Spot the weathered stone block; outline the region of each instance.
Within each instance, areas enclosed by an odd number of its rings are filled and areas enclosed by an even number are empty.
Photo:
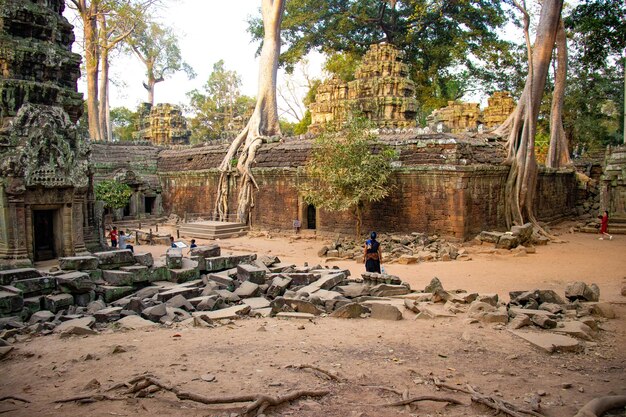
[[[268,297],[273,298],[283,295],[285,291],[291,283],[291,279],[287,277],[279,276],[275,276],[272,280],[270,285],[266,293]]]
[[[23,303],[23,308],[26,312],[28,314],[32,314],[37,312],[41,310],[42,300],[42,296],[33,296],[35,297],[30,297],[24,298]]]
[[[17,312],[21,311],[23,307],[23,297],[21,291],[14,287],[10,286],[0,286],[0,315],[6,315]]]
[[[207,275],[207,279],[211,281],[215,282],[224,286],[229,290],[234,290],[235,288],[234,280],[223,273],[215,273]]]
[[[387,320],[394,320],[392,321],[402,320],[402,313],[396,306],[387,304],[380,304],[376,303],[370,305],[371,314],[370,317],[374,319]]]
[[[62,291],[68,293],[86,293],[95,290],[95,284],[91,278],[87,273],[77,271],[56,276],[57,287]]]
[[[99,268],[108,270],[118,268],[122,266],[129,266],[135,264],[135,259],[131,251],[126,249],[122,249],[120,250],[107,251],[101,252],[97,252],[93,254],[99,261]]]
[[[274,300],[271,303],[272,308],[274,313],[278,313],[282,311],[294,311],[302,313],[306,313],[311,314],[316,316],[324,313],[324,311],[309,301],[297,299],[290,299],[279,297]],[[288,305],[287,309],[283,308]]]
[[[385,297],[409,294],[410,289],[403,285],[396,285],[380,284],[375,286],[370,289],[370,293],[372,296]]]
[[[259,285],[265,284],[266,271],[256,266],[251,265],[247,264],[241,264],[237,266],[237,279],[241,282],[245,281],[249,281]]]
[[[250,255],[239,255],[223,256],[207,258],[205,259],[206,263],[206,271],[211,272],[216,272],[234,268],[236,268],[238,264],[249,263],[256,259],[256,254],[252,254]]]
[[[259,285],[249,281],[244,281],[234,292],[238,297],[243,298],[248,298],[257,296],[260,292]]]
[[[254,310],[270,307],[270,301],[263,297],[254,297],[250,298],[247,298],[243,300],[243,304],[250,306],[251,309]]]
[[[135,282],[134,278],[134,274],[125,271],[119,270],[103,270],[103,280],[108,284],[114,286],[130,286]]]
[[[144,282],[148,282],[152,281],[153,276],[150,272],[147,266],[141,265],[134,265],[132,266],[125,266],[120,268],[120,271],[131,273],[133,276],[133,282],[135,283]]]
[[[370,313],[370,309],[361,305],[357,303],[349,303],[339,308],[331,313],[329,317],[350,319],[353,318],[360,318],[362,315]]]
[[[492,231],[482,231],[479,235],[478,237],[480,241],[490,243],[497,243],[500,238],[503,234],[504,233]]]
[[[106,303],[110,303],[114,301],[124,297],[132,293],[135,289],[131,286],[116,286],[102,285],[97,287],[96,292],[101,293]]]
[[[20,269],[3,270],[5,271],[0,270],[0,285],[9,285],[13,282],[17,280],[21,280],[40,277],[44,275],[41,272],[33,268],[18,268]]]
[[[511,249],[517,247],[519,244],[519,239],[515,236],[511,234],[506,233],[501,236],[496,244],[496,248],[501,249]]]
[[[108,308],[102,309],[94,313],[94,317],[98,323],[105,323],[115,321],[120,319],[121,315],[122,307],[110,307]]]
[[[80,271],[87,270],[94,270],[98,268],[99,262],[98,258],[94,256],[76,256],[74,257],[63,257],[59,258],[59,266],[61,270],[76,270]]]
[[[162,292],[157,295],[157,300],[163,302],[164,302],[178,295],[182,295],[185,299],[193,298],[199,295],[199,288],[194,288],[176,287],[169,290]]]
[[[192,261],[188,259],[184,259],[181,264],[181,268],[177,269],[170,269],[170,281],[174,282],[179,283],[196,280],[200,278],[200,274],[199,270],[197,266],[197,262]]]
[[[215,245],[205,245],[199,246],[190,250],[190,256],[199,256],[205,258],[213,258],[221,256],[221,249],[219,245],[213,244]]]
[[[45,294],[49,294],[55,291],[57,284],[56,278],[49,277],[42,277],[32,278],[20,280],[14,282],[13,286],[21,290],[25,297],[30,297]]]
[[[512,226],[511,231],[512,235],[518,238],[519,244],[524,245],[532,240],[533,227],[532,223],[527,223],[521,226]]]
[[[86,307],[92,302],[95,300],[96,295],[95,291],[90,291],[90,292],[78,294],[73,294],[74,296],[74,301],[76,305],[82,307]]]
[[[70,306],[74,304],[74,297],[70,294],[58,294],[54,295],[48,295],[43,298],[43,303],[44,309],[56,313],[64,309],[66,309]]]
[[[577,282],[568,283],[565,289],[565,296],[568,300],[572,301],[576,300],[589,301],[599,301],[599,288],[593,284],[590,286],[583,282],[579,281]]]
[[[282,274],[292,280],[291,284],[294,286],[308,285],[320,279],[322,274],[316,273],[288,272]]]
[[[208,318],[212,320],[229,319],[236,319],[248,314],[251,311],[250,306],[243,304],[219,310],[210,311],[195,312],[191,314],[195,317],[204,317]]]
[[[153,266],[149,268],[150,282],[161,281],[169,281],[171,276],[170,270],[163,261],[155,261]]]
[[[166,254],[166,264],[169,269],[177,269],[182,268],[182,263],[183,259],[182,250],[177,248],[168,248]]]
[[[154,262],[153,257],[151,253],[136,253],[132,256],[134,256],[135,262],[142,266],[150,267],[153,266]]]

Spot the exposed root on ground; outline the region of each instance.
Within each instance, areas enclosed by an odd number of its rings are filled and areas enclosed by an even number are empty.
[[[191,392],[183,391],[179,387],[168,384],[151,375],[147,374],[135,377],[128,381],[123,383],[117,384],[106,390],[110,391],[126,387],[127,389],[124,394],[136,397],[144,397],[151,393],[162,390],[174,393],[179,400],[186,400],[201,403],[207,405],[241,403],[252,402],[242,410],[241,416],[249,416],[261,414],[269,407],[273,407],[304,397],[322,397],[330,393],[328,390],[304,390],[296,391],[280,396],[274,397],[264,394],[255,394],[228,396],[209,397],[199,394]],[[91,395],[77,396],[54,401],[56,403],[62,403],[73,402],[86,403],[100,401],[117,401],[129,399],[126,397],[113,397],[105,395],[95,394]]]
[[[595,398],[583,406],[574,417],[598,417],[611,410],[626,407],[626,395],[618,395],[616,396],[608,396]]]
[[[319,376],[323,379],[330,380],[337,382],[344,382],[344,379],[337,375],[327,370],[321,368],[314,365],[306,364],[295,364],[291,365],[287,365],[283,368],[287,369],[291,368],[296,369],[309,369],[313,370],[315,375]]]
[[[18,396],[10,395],[6,395],[8,396],[4,396],[0,397],[0,402],[2,401],[9,400],[13,400],[22,402],[27,403],[32,403],[29,400]]]
[[[421,396],[417,396],[391,403],[378,405],[380,406],[378,407],[398,406],[408,405],[416,402],[423,401],[445,402],[457,405],[466,405],[461,401],[457,399],[450,397],[444,397],[429,395],[423,395]]]

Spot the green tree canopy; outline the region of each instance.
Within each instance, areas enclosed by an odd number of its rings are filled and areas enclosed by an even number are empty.
[[[241,79],[237,71],[225,70],[224,61],[220,60],[214,64],[213,70],[204,86],[202,92],[196,89],[187,93],[190,103],[188,108],[194,115],[189,122],[192,133],[192,142],[196,142],[219,138],[223,132],[235,130],[238,126],[233,126],[235,120],[243,118],[254,105],[255,99],[240,94]]]
[[[116,209],[123,208],[127,205],[132,193],[132,189],[126,184],[113,180],[106,180],[96,183],[94,190],[96,199],[105,203],[105,207]]]
[[[390,192],[389,178],[391,174],[391,163],[397,153],[392,149],[377,142],[375,137],[369,130],[370,126],[364,118],[353,118],[342,131],[334,131],[330,129],[316,138],[312,152],[305,168],[306,178],[303,188],[304,199],[308,203],[330,211],[341,211],[352,210],[356,221],[356,234],[360,236],[362,219],[361,215],[364,204],[383,200]]]
[[[132,133],[136,130],[137,113],[125,107],[116,107],[111,109],[110,114],[112,129],[113,139],[121,141],[132,141],[133,139]]]

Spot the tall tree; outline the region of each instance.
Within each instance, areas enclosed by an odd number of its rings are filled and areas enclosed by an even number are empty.
[[[225,69],[223,59],[214,64],[213,70],[204,86],[202,91],[196,89],[187,93],[190,102],[189,110],[195,114],[190,120],[193,142],[198,142],[206,140],[219,138],[222,133],[233,129],[235,120],[245,116],[249,108],[253,107],[255,102],[253,98],[244,96],[240,93],[241,79],[237,72]]]
[[[521,11],[524,17],[524,32],[526,41],[528,58],[528,74],[525,86],[517,106],[505,123],[498,128],[497,132],[508,137],[507,144],[508,152],[507,163],[511,165],[505,188],[505,219],[508,228],[514,224],[521,225],[527,220],[537,225],[533,206],[536,187],[538,169],[535,153],[535,139],[537,120],[550,64],[563,4],[563,0],[544,0],[542,6],[536,33],[534,47],[531,47],[529,31],[530,19],[526,7],[525,0],[520,3],[516,0],[510,0]]]
[[[230,179],[233,174],[233,160],[239,151],[236,170],[240,175],[237,215],[238,222],[249,223],[250,209],[253,205],[253,189],[258,187],[251,171],[251,165],[254,160],[256,152],[265,137],[281,135],[277,106],[276,93],[278,62],[280,51],[281,41],[280,34],[285,5],[285,0],[262,0],[262,12],[264,32],[262,49],[260,57],[257,100],[254,111],[246,126],[231,144],[219,168],[221,174],[218,186],[215,211],[215,216],[221,220],[226,220],[229,213],[228,199],[230,188]]]
[[[496,31],[507,22],[507,13],[500,0],[461,1],[405,0],[291,0],[287,3],[283,31],[286,49],[281,56],[281,62],[290,70],[308,51],[317,50],[329,54],[336,52],[348,52],[361,57],[372,44],[384,41],[394,45],[406,52],[408,61],[412,63],[413,69],[412,77],[417,84],[418,102],[427,103],[430,108],[445,105],[451,80],[459,77],[452,70],[464,65],[471,71],[468,61],[490,59],[508,50],[509,44],[500,39]],[[249,30],[256,39],[262,39],[263,30],[260,19],[251,19]]]
[[[131,50],[145,66],[147,80],[142,84],[148,93],[148,102],[154,105],[154,90],[157,83],[163,82],[165,78],[179,71],[183,71],[192,79],[195,75],[193,69],[183,60],[177,38],[172,29],[155,22],[147,20],[138,23],[136,28],[126,42],[128,46]]]
[[[94,140],[102,140],[99,120],[98,93],[98,80],[99,58],[97,19],[99,11],[100,0],[69,0],[79,15],[82,22],[83,30],[83,39],[85,55],[85,64],[87,83],[87,107],[89,134],[90,138]]]
[[[547,158],[546,159],[546,166],[550,168],[559,168],[565,166],[570,165],[571,161],[568,142],[563,125],[563,109],[567,75],[567,63],[568,59],[566,35],[563,21],[560,18],[556,36],[556,63],[554,87],[552,97],[550,121],[550,140]]]

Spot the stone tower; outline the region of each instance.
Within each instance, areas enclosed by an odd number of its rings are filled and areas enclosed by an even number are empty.
[[[134,135],[137,139],[150,141],[156,145],[162,145],[189,144],[191,133],[187,126],[187,122],[179,106],[165,103],[160,103],[153,107],[148,103],[144,103],[138,108],[139,117],[138,130]]]
[[[93,219],[89,214],[91,201],[87,198],[91,177],[88,161],[90,146],[78,136],[75,123],[81,114],[83,106],[82,95],[77,92],[76,82],[80,74],[80,56],[70,51],[74,38],[71,24],[62,16],[64,0],[0,0],[0,127],[0,269],[17,265],[28,265],[33,261],[85,252],[84,230]]]
[[[485,108],[483,112],[483,120],[486,127],[493,128],[498,126],[503,123],[514,110],[516,105],[514,100],[509,91],[496,91],[488,99],[488,107]]]
[[[359,67],[355,72],[355,80],[348,83],[344,83],[335,78],[322,83],[318,89],[315,102],[310,107],[312,123],[309,129],[313,132],[319,131],[327,122],[343,123],[351,111],[360,112],[378,127],[385,128],[403,128],[416,126],[417,102],[415,98],[415,84],[409,77],[409,65],[403,62],[404,53],[390,44],[373,44],[363,58]]]

